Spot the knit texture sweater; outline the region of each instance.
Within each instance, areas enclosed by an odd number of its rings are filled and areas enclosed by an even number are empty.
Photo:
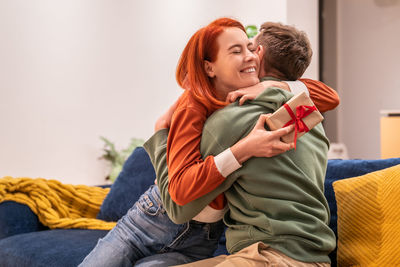
[[[335,247],[335,236],[328,226],[329,218],[329,208],[323,193],[324,180],[327,163],[327,153],[329,142],[325,135],[321,123],[297,140],[297,149],[269,158],[252,158],[245,162],[241,168],[232,174],[214,191],[184,206],[178,206],[168,199],[168,192],[165,192],[165,181],[157,175],[161,193],[166,209],[171,218],[178,221],[187,219],[200,210],[212,200],[214,195],[224,191],[229,205],[229,210],[223,219],[228,227],[226,234],[228,252],[234,253],[256,242],[261,241],[297,260],[307,262],[330,262],[328,255]],[[273,112],[294,95],[278,88],[271,88],[247,104],[239,107],[236,102],[214,113],[207,121],[204,127],[201,143],[201,152],[203,156],[218,154],[244,137],[252,130],[260,114]],[[166,134],[161,131],[156,138],[150,139],[146,146],[154,163],[162,157],[162,153],[151,154],[155,151],[161,152],[162,140]]]

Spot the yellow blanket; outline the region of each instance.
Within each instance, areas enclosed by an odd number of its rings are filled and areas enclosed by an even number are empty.
[[[101,205],[109,190],[97,187],[81,185],[67,185],[55,180],[48,180],[40,178],[33,179],[31,178],[19,178],[5,177],[0,179],[0,203],[6,201],[14,201],[19,203],[28,205],[33,212],[38,216],[40,222],[44,225],[52,229],[57,228],[70,228],[93,229],[107,230],[111,229],[115,226],[116,222],[108,222],[96,219],[95,218],[99,210]]]

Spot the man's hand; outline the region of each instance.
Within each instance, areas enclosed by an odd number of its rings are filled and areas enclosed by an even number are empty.
[[[165,113],[156,121],[155,126],[155,132],[157,132],[157,131],[165,128],[169,128],[171,124],[172,116],[176,109],[179,99],[166,111],[168,112]]]
[[[285,143],[280,140],[281,137],[289,133],[294,130],[294,124],[274,131],[268,131],[264,128],[266,121],[267,117],[271,116],[271,114],[261,114],[255,126],[248,136],[247,136],[231,147],[231,150],[238,162],[241,164],[251,157],[272,157],[278,155],[287,151],[294,148],[294,143]]]
[[[226,100],[226,102],[231,102],[229,103],[235,102],[239,97],[239,105],[241,105],[247,100],[252,100],[254,99],[265,90],[269,87],[277,87],[286,90],[290,91],[289,87],[285,82],[275,81],[264,81],[249,87],[239,89],[235,91],[228,93]]]

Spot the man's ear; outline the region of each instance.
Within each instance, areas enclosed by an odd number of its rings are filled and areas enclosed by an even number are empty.
[[[261,61],[263,57],[265,52],[265,48],[261,45],[258,45],[258,46],[255,52],[258,56]]]
[[[255,53],[258,55],[260,64],[259,77],[261,77],[265,76],[266,72],[265,65],[265,61],[264,56],[266,51],[264,47],[261,45],[259,45],[256,50]]]
[[[205,71],[210,78],[214,78],[215,76],[213,65],[213,63],[206,60],[204,60],[204,67]]]

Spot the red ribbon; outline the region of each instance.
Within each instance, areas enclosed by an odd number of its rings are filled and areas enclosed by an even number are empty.
[[[306,117],[312,113],[312,112],[317,110],[318,109],[314,106],[309,106],[301,105],[296,107],[296,114],[294,114],[292,110],[288,104],[284,104],[283,106],[285,107],[289,114],[292,119],[286,123],[283,127],[290,126],[288,125],[295,124],[295,127],[294,144],[296,150],[297,134],[299,132],[308,132],[309,130],[307,126],[303,121],[302,119]]]

